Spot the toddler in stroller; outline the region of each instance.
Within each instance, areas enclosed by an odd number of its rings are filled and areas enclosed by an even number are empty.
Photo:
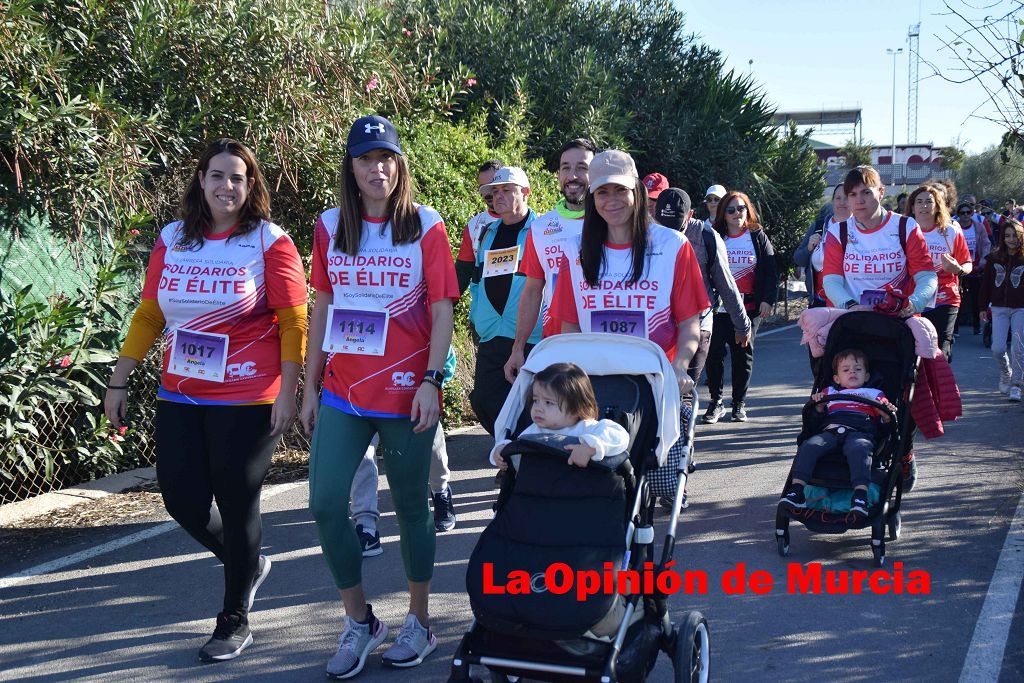
[[[578,365],[571,363],[556,363],[536,374],[528,392],[532,424],[520,434],[520,438],[538,434],[555,434],[578,438],[579,442],[564,446],[568,454],[568,464],[586,468],[591,460],[600,461],[607,455],[623,454],[628,447],[629,435],[623,427],[610,419],[597,420],[598,406],[591,381]],[[491,453],[490,462],[505,471],[509,464],[501,457],[501,450],[512,441],[503,439],[498,441]],[[512,454],[513,461],[517,464],[520,454]]]
[[[787,477],[776,513],[776,538],[779,554],[787,557],[790,551],[790,522],[796,520],[813,533],[841,534],[854,529],[870,528],[872,549],[877,567],[884,565],[886,532],[890,541],[898,539],[901,529],[901,506],[904,489],[902,461],[911,447],[914,424],[909,414],[920,360],[916,354],[914,337],[909,327],[900,319],[874,312],[855,311],[837,317],[830,328],[815,379],[812,398],[804,407],[798,453]],[[863,450],[852,450],[844,456],[842,450],[822,448],[834,436],[823,432],[835,431],[835,436],[847,436],[850,425],[873,434],[858,445],[870,447],[870,460],[863,458]],[[866,377],[855,380],[838,377],[841,355],[859,362]],[[838,403],[842,412],[855,405],[862,406],[865,415],[842,417],[840,412],[820,412],[821,405]],[[843,387],[861,384],[854,394],[848,388],[837,391],[828,388],[838,380]],[[866,498],[864,488],[863,465],[869,465]],[[890,420],[880,424],[882,416]]]
[[[471,666],[486,666],[496,682],[521,678],[551,681],[643,681],[655,664],[659,650],[669,653],[677,670],[696,681],[707,681],[709,658],[707,621],[696,611],[687,612],[681,624],[672,624],[665,593],[643,588],[639,577],[660,575],[672,557],[677,518],[671,518],[660,562],[652,561],[654,502],[646,475],[667,461],[669,447],[678,440],[680,405],[674,370],[660,347],[652,342],[623,335],[581,333],[549,337],[537,345],[525,363],[498,418],[496,433],[506,440],[493,460],[511,464],[497,501],[495,517],[481,534],[467,566],[466,585],[475,620],[454,654],[450,683],[474,681]],[[546,378],[572,366],[563,362],[571,357],[592,383],[598,421],[571,407],[563,389],[549,397],[571,429],[581,429],[590,449],[573,448],[581,438],[557,433],[551,423],[540,426],[529,399],[543,398],[552,385]],[[595,430],[618,435],[599,442],[590,438]],[[570,453],[575,458],[586,467],[567,465]],[[678,486],[685,484],[684,466]]]
[[[812,395],[816,413],[828,413],[820,431],[803,442],[799,447],[793,467],[792,484],[780,503],[794,509],[806,508],[805,485],[812,475],[815,466],[820,458],[839,449],[846,458],[854,488],[851,499],[850,512],[867,517],[871,464],[876,436],[880,428],[878,422],[891,423],[891,417],[873,406],[846,400],[837,400],[827,403],[821,402],[823,398],[859,396],[888,406],[888,401],[881,389],[865,387],[869,376],[869,362],[866,354],[857,349],[844,349],[833,357],[833,380],[838,387],[830,386]]]

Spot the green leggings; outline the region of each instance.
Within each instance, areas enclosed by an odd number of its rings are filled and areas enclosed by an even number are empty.
[[[362,549],[348,514],[350,491],[355,472],[374,434],[380,434],[380,447],[399,525],[402,560],[408,581],[422,582],[431,580],[435,555],[435,530],[427,502],[427,485],[434,429],[417,434],[412,431],[413,423],[407,418],[375,418],[355,416],[326,405],[321,405],[311,446],[309,481],[309,507],[316,522],[323,553],[339,589],[351,588],[361,583]]]

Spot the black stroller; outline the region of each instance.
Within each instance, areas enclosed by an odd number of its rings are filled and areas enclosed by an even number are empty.
[[[577,591],[584,573],[604,577],[622,570],[656,576],[673,556],[677,520],[693,442],[693,410],[686,434],[686,454],[679,464],[679,482],[660,564],[652,563],[654,501],[646,473],[666,460],[669,448],[679,438],[679,400],[673,370],[662,350],[651,341],[622,335],[572,334],[544,339],[533,351],[521,371],[497,421],[497,433],[513,438],[530,424],[526,394],[535,372],[571,358],[591,377],[602,418],[617,420],[630,434],[630,451],[580,468],[569,466],[564,446],[575,439],[548,434],[511,442],[502,452],[504,457],[521,454],[517,471],[510,468],[497,502],[495,517],[481,535],[467,566],[467,589],[475,619],[454,654],[449,683],[465,683],[482,680],[471,675],[471,666],[486,666],[493,681],[541,680],[548,681],[644,681],[656,663],[659,649],[672,657],[676,681],[707,681],[709,666],[708,624],[700,612],[690,611],[681,624],[673,625],[667,610],[667,594],[637,586],[628,590],[603,588],[579,601]],[[565,567],[556,577],[561,584],[575,576],[577,583],[564,594],[548,581],[552,566]],[[505,593],[495,593],[494,586],[519,573],[519,591],[509,582]]]
[[[816,533],[841,534],[849,530],[870,527],[872,548],[876,567],[884,565],[886,532],[890,541],[898,540],[901,530],[901,503],[903,491],[902,457],[909,451],[914,426],[910,413],[919,361],[916,354],[913,334],[903,320],[873,312],[850,312],[836,319],[829,332],[812,393],[820,391],[832,382],[832,360],[836,353],[848,348],[859,349],[867,355],[870,368],[869,386],[883,390],[894,409],[866,398],[843,395],[841,399],[870,405],[889,414],[892,420],[876,441],[873,456],[871,478],[880,491],[877,502],[869,506],[867,517],[809,508],[793,510],[780,503],[776,516],[776,537],[779,555],[786,557],[790,551],[790,520],[795,519]],[[834,453],[819,460],[809,484],[830,489],[851,489],[849,468],[842,454]],[[838,399],[834,396],[807,402],[802,411],[802,428],[798,444],[810,437],[825,418],[815,412],[815,405]],[[783,489],[783,496],[792,482],[792,468]]]

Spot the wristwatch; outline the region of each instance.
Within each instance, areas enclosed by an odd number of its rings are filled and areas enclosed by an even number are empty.
[[[440,389],[444,379],[444,375],[442,371],[436,370],[427,370],[424,375],[421,381],[421,384],[425,382],[429,383]]]
[[[858,305],[856,300],[852,299],[850,299],[845,303],[843,307],[847,310],[851,309],[856,306]]]

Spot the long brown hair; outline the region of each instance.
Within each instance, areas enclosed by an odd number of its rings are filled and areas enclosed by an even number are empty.
[[[745,193],[733,190],[728,192],[720,201],[717,208],[716,215],[713,226],[716,231],[724,238],[728,236],[728,227],[726,221],[726,208],[731,201],[738,198],[747,208],[744,227],[750,231],[754,232],[762,229],[753,203]]]
[[[994,248],[989,256],[991,261],[1003,263],[1009,263],[1014,260],[1020,260],[1024,259],[1024,224],[1015,219],[1010,217],[1005,217],[1000,226],[1000,235],[998,243]],[[1017,234],[1019,246],[1015,255],[1010,254],[1005,245],[1005,234],[1008,229],[1014,230]],[[985,236],[981,234],[977,239],[981,239]]]
[[[933,214],[935,221],[935,227],[944,229],[951,225],[952,220],[943,198],[938,189],[932,185],[922,185],[914,190],[910,195],[907,200],[906,208],[911,212],[907,215],[913,216],[913,205],[919,195],[926,193],[930,194],[934,202],[935,208]]]
[[[411,175],[406,158],[402,155],[395,154],[397,171],[396,176],[396,186],[389,196],[387,204],[387,218],[391,225],[392,245],[399,245],[412,243],[418,240],[423,232],[417,209],[413,201],[413,189]],[[362,238],[363,210],[361,196],[353,170],[353,157],[346,152],[342,169],[340,187],[339,224],[335,239],[335,247],[343,253],[352,256],[357,255]]]
[[[579,419],[598,419],[599,412],[592,384],[586,373],[577,364],[566,362],[551,365],[535,375],[528,393],[528,401],[533,402],[533,388],[539,384],[547,388],[557,398],[562,411]]]
[[[604,246],[608,238],[608,225],[604,218],[597,212],[593,192],[588,192],[585,198],[580,255],[581,265],[585,279],[590,286],[596,287],[604,265]],[[643,275],[648,244],[649,217],[648,212],[648,195],[643,183],[637,182],[632,190],[634,199],[632,226],[632,261],[630,271],[628,275],[630,283],[636,283]]]
[[[211,159],[218,154],[227,153],[242,159],[246,166],[246,176],[252,183],[245,202],[240,209],[238,228],[232,233],[231,237],[244,235],[254,230],[264,221],[270,221],[270,198],[266,183],[255,156],[251,150],[240,142],[229,138],[221,138],[209,144],[199,160],[189,185],[182,199],[181,209],[182,213],[183,231],[179,244],[187,248],[201,248],[204,242],[204,230],[212,225],[212,214],[199,179],[199,173],[206,174]]]

